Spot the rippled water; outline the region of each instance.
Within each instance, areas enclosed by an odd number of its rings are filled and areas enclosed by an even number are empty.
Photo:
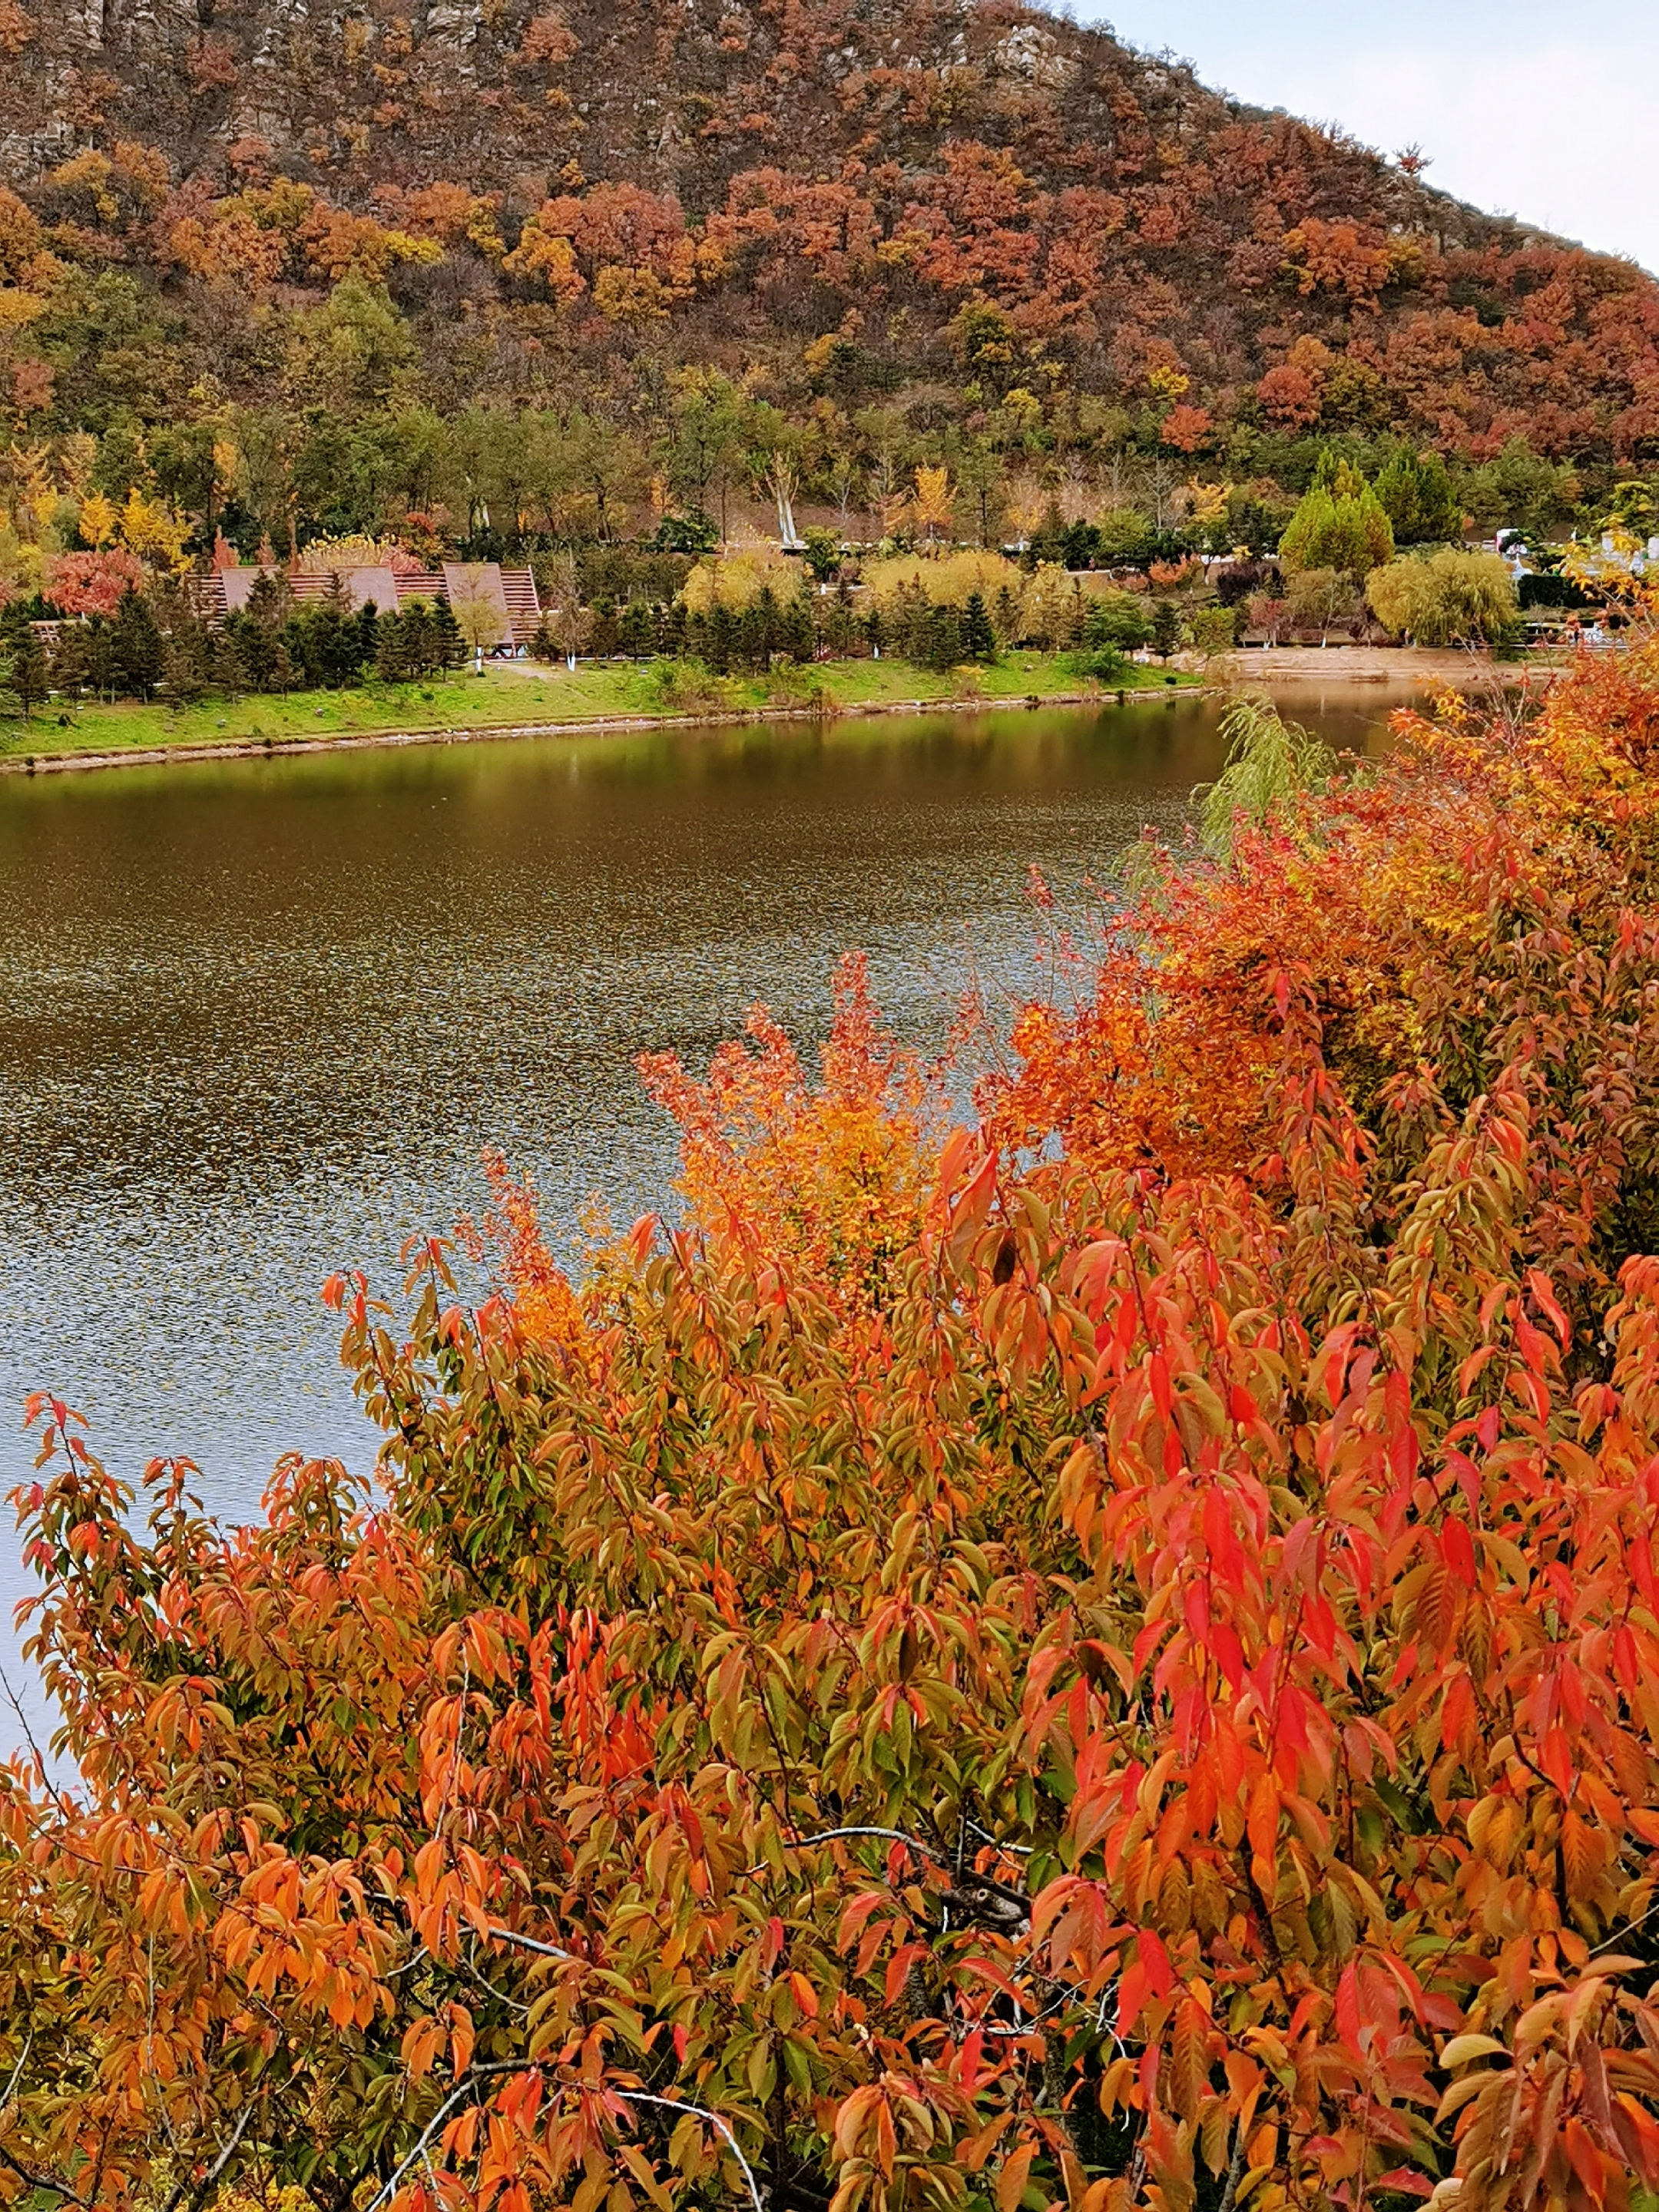
[[[197,1459],[210,1504],[230,1516],[252,1510],[276,1455],[292,1447],[369,1464],[374,1450],[335,1363],[336,1329],[316,1293],[335,1266],[361,1263],[390,1287],[399,1242],[479,1202],[479,1148],[494,1141],[539,1182],[549,1215],[566,1217],[596,1191],[620,1220],[667,1201],[672,1146],[632,1071],[638,1052],[670,1046],[697,1062],[761,996],[804,1038],[822,1034],[834,956],[862,945],[891,1024],[918,1043],[937,1042],[971,966],[1014,980],[1030,965],[1029,865],[1064,887],[1104,868],[1146,823],[1176,827],[1190,787],[1217,767],[1214,708],[1175,699],[1122,708],[497,744],[0,781],[0,1479],[15,1480],[30,1461],[18,1417],[27,1391],[50,1385],[91,1419],[95,1446],[129,1480],[158,1451]],[[1387,701],[1364,696],[1320,702],[1311,714],[1336,743],[1376,744]],[[21,1585],[0,1568],[0,1604]]]

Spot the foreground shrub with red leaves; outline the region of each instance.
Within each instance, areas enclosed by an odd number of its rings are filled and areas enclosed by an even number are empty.
[[[1659,2190],[1659,650],[1569,677],[1533,714],[1409,722],[1382,770],[1238,824],[1225,861],[1161,869],[1140,909],[1060,963],[1077,996],[1024,1009],[973,1129],[945,1132],[921,1072],[884,1037],[851,963],[820,1086],[766,1021],[702,1084],[659,1062],[648,1079],[688,1132],[684,1225],[642,1224],[572,1289],[548,1259],[523,1195],[501,1186],[501,1294],[465,1310],[436,1244],[418,1253],[403,1330],[356,1279],[331,1285],[367,1407],[384,1429],[386,1497],[370,1502],[329,1464],[284,1466],[258,1528],[221,1533],[196,1515],[185,1469],[156,1468],[143,1538],[61,1407],[42,1402],[42,1480],[20,1501],[40,1597],[32,1632],[84,1784],[68,1796],[20,1763],[0,1800],[0,2193],[88,2206],[198,2205],[224,2185],[301,2184],[323,2212],[746,2203],[781,2212],[1403,2206],[1623,2208]]]

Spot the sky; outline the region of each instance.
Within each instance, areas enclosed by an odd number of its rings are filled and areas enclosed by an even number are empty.
[[[1417,143],[1431,162],[1425,179],[1459,198],[1604,251],[1626,254],[1659,274],[1659,137],[1651,118],[1659,70],[1659,0],[1603,0],[1593,9],[1552,0],[1073,0],[1077,20],[1109,25],[1128,44],[1189,60],[1200,80],[1241,100],[1341,125],[1352,136],[1388,153]]]

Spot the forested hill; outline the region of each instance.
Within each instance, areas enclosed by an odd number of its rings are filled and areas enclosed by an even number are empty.
[[[5,181],[0,211],[0,380],[19,433],[38,437],[180,420],[227,407],[364,410],[605,398],[613,416],[659,412],[672,372],[707,363],[833,446],[827,423],[878,404],[908,432],[977,435],[1002,455],[1107,446],[1227,477],[1293,477],[1286,444],[1315,436],[1401,437],[1478,462],[1508,447],[1603,473],[1659,461],[1659,289],[1639,270],[1457,205],[1395,162],[1322,130],[1229,103],[1180,68],[1009,0],[0,0]],[[343,339],[318,319],[343,283],[356,324]]]

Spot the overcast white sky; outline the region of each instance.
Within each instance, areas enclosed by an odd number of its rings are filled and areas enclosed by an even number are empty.
[[[1492,211],[1509,213],[1601,250],[1625,253],[1659,273],[1659,132],[1654,120],[1659,88],[1659,0],[1601,0],[1594,9],[1559,0],[1073,0],[1078,20],[1109,24],[1129,44],[1191,60],[1200,79],[1241,99],[1341,125],[1387,153],[1415,143],[1433,160],[1426,180]]]

